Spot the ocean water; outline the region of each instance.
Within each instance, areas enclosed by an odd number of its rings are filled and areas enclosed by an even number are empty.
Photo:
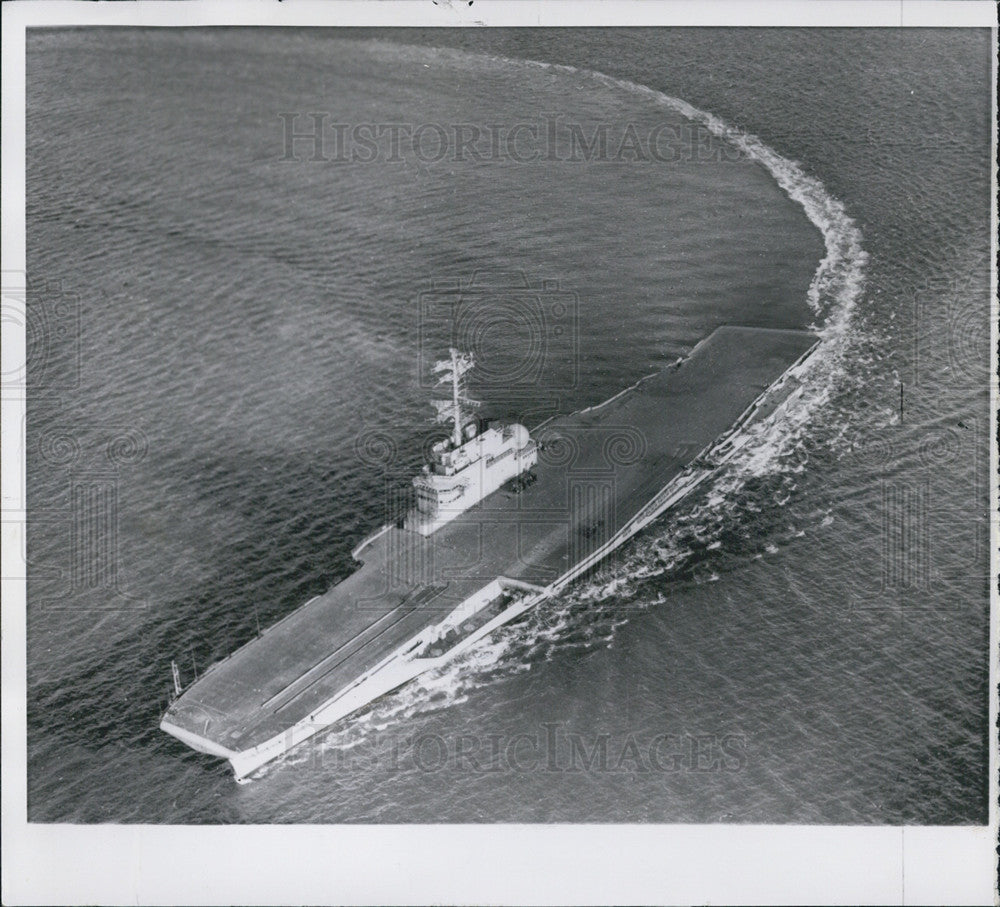
[[[989,37],[985,31],[905,30],[334,31],[209,29],[36,31],[28,36],[27,207],[29,281],[28,526],[28,812],[30,821],[161,823],[643,821],[975,824],[986,820],[988,575]],[[538,420],[600,401],[676,359],[720,323],[816,328],[824,339],[800,397],[707,488],[645,531],[595,574],[436,674],[420,679],[236,785],[224,763],[193,752],[158,730],[175,659],[185,681],[351,571],[350,552],[417,467],[430,436],[426,366],[454,340],[447,289],[456,281],[481,293],[456,339],[477,345],[484,367],[475,390],[486,415]],[[300,139],[287,148],[286,122],[306,133],[314,113],[330,124],[425,124],[426,146],[364,160]],[[517,160],[536,146],[510,140],[517,124],[544,131],[549,118],[588,137],[607,125],[611,151],[598,160]],[[433,138],[459,124],[481,128],[485,154],[436,153]],[[660,129],[662,159],[621,150],[630,126],[641,141]],[[490,156],[489,125],[506,138]]]

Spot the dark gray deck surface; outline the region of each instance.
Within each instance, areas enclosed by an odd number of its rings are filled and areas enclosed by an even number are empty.
[[[362,552],[364,566],[334,588],[264,632],[262,637],[210,670],[172,705],[166,717],[174,724],[239,751],[255,746],[307,717],[352,680],[499,575],[544,586],[608,540],[707,445],[729,429],[751,403],[817,342],[815,335],[798,331],[721,327],[698,346],[679,368],[668,369],[601,407],[553,420],[532,434],[542,443],[535,483],[517,495],[499,491],[428,538],[401,529],[390,530]]]

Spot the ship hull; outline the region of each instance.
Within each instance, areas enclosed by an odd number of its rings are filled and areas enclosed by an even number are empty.
[[[680,366],[648,378],[601,405],[545,423],[533,432],[541,443],[537,483],[519,495],[495,494],[430,538],[386,526],[354,551],[364,566],[325,595],[314,599],[210,670],[171,705],[160,727],[194,749],[229,760],[238,780],[423,673],[438,668],[497,629],[557,593],[702,484],[746,442],[748,426],[776,417],[798,390],[798,377],[818,338],[805,332],[725,327],[703,340]]]

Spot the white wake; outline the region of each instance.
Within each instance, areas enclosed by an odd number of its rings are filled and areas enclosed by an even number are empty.
[[[592,71],[559,64],[491,58],[506,65],[529,66],[570,75],[643,97],[700,125],[765,168],[791,200],[799,204],[822,235],[826,250],[809,286],[807,300],[822,344],[806,363],[801,393],[780,410],[780,417],[750,428],[750,438],[697,501],[682,512],[669,513],[630,543],[614,564],[545,604],[523,623],[506,627],[439,671],[425,675],[375,704],[359,720],[324,734],[319,746],[346,748],[405,719],[465,701],[470,690],[491,676],[509,676],[530,670],[532,663],[556,651],[612,644],[617,628],[628,619],[618,614],[595,620],[580,607],[614,601],[632,593],[637,582],[675,569],[691,555],[690,539],[707,548],[719,547],[714,539],[738,505],[739,491],[751,477],[779,474],[788,495],[794,488],[794,476],[805,468],[805,454],[793,456],[817,412],[827,403],[847,372],[852,315],[863,290],[866,259],[861,232],[840,201],[830,195],[820,180],[806,173],[800,164],[783,156],[755,135],[733,128],[717,116],[647,86]],[[646,607],[659,603],[663,596],[643,603]]]

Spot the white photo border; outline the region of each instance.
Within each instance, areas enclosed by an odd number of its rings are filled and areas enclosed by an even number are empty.
[[[4,903],[200,904],[554,903],[996,903],[997,780],[997,553],[1000,540],[997,517],[997,275],[993,268],[991,334],[991,540],[990,825],[983,827],[693,826],[681,825],[283,826],[198,827],[34,824],[26,823],[25,582],[15,578],[24,543],[23,509],[24,452],[20,440],[25,400],[4,393],[2,419],[3,465],[2,803]],[[25,271],[25,28],[35,26],[115,25],[140,26],[256,25],[261,26],[594,26],[775,26],[991,27],[996,45],[996,5],[976,0],[808,0],[680,2],[568,2],[564,0],[476,0],[471,7],[460,0],[284,0],[99,3],[29,0],[3,4],[3,271]],[[24,328],[5,324],[4,351],[24,349]],[[994,168],[992,226],[994,263],[997,251],[996,172]]]

